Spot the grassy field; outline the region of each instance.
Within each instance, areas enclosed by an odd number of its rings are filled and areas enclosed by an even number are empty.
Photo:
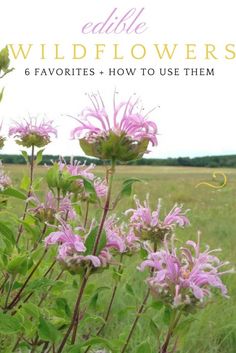
[[[205,181],[220,185],[223,176],[218,176],[217,180],[212,179],[213,169],[197,168],[159,167],[122,167],[117,168],[116,180],[118,186],[125,178],[138,177],[144,180],[144,183],[137,183],[134,188],[134,192],[142,200],[148,192],[153,206],[157,203],[158,198],[162,198],[163,211],[168,211],[175,202],[183,203],[185,208],[190,209],[189,216],[192,225],[186,230],[178,231],[177,235],[181,240],[194,239],[198,230],[202,231],[202,248],[207,243],[213,248],[222,248],[221,258],[230,261],[235,267],[236,249],[236,169],[218,169],[217,172],[224,172],[227,177],[227,184],[224,188],[217,190],[203,185],[196,188],[198,182]],[[217,302],[210,305],[196,315],[196,319],[186,333],[185,338],[180,340],[181,347],[181,353],[236,353],[236,275],[227,275],[224,280],[228,287],[230,298],[224,299],[218,298]],[[132,283],[137,297],[135,301],[137,306],[145,289],[144,276],[134,269],[140,260],[137,258],[131,261],[129,273],[125,272],[122,284],[118,291],[111,318],[111,323],[105,335],[115,337],[121,333],[123,329],[129,325],[127,314],[123,309],[133,300],[128,293],[124,296],[123,291],[126,283]],[[150,316],[154,319],[157,324],[161,314],[148,309],[144,317],[139,321],[138,327],[130,346],[129,352],[135,353],[137,345],[145,337],[151,336],[149,324]],[[5,166],[15,184],[19,183],[25,171],[23,166]],[[133,205],[133,200],[126,199],[118,205],[118,214]],[[17,203],[11,201],[10,206],[14,211],[20,214],[22,210]],[[99,311],[109,295],[105,293],[101,298],[101,305],[97,305]],[[37,171],[37,175],[44,175],[45,169],[41,166]],[[109,276],[105,272],[102,283],[106,286]],[[100,166],[97,170],[98,175],[102,176],[103,170]],[[131,306],[129,320],[132,320],[133,306]],[[150,338],[154,345],[155,339]],[[127,264],[132,260],[126,259]]]

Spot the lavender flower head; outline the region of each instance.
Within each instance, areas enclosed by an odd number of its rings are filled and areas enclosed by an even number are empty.
[[[1,161],[0,162],[0,191],[4,191],[6,188],[10,186],[12,182],[10,178],[5,172]]]
[[[105,224],[105,227],[107,239],[107,246],[108,248],[112,248],[119,252],[120,253],[126,253],[130,254],[136,252],[139,248],[139,240],[135,235],[133,229],[128,227],[125,223],[119,224],[118,225],[119,219],[117,219],[115,215],[114,215],[107,219],[107,220]]]
[[[161,203],[159,199],[157,206],[155,210],[151,210],[149,199],[149,195],[147,195],[146,199],[142,204],[136,196],[134,197],[136,208],[127,210],[125,213],[127,215],[131,214],[130,218],[130,222],[135,232],[135,234],[144,240],[150,240],[156,242],[164,239],[165,235],[172,232],[176,226],[183,227],[187,226],[190,222],[186,216],[187,211],[183,212],[182,207],[184,206],[175,204],[168,214],[164,218],[162,221],[160,218]]]
[[[58,199],[54,196],[52,192],[51,191],[46,194],[46,197],[44,203],[40,202],[40,201],[36,195],[31,196],[28,200],[30,200],[36,203],[36,207],[30,209],[29,211],[35,215],[39,220],[43,222],[47,222],[51,224],[53,224],[56,218],[57,213],[59,213],[61,218],[65,220],[65,219],[70,220],[75,218],[76,214],[72,206],[70,199],[66,197],[60,199],[59,206],[58,203]]]
[[[28,121],[24,119],[24,122],[20,123],[16,122],[14,127],[9,128],[9,136],[15,137],[18,144],[26,147],[30,147],[34,146],[38,147],[42,147],[50,143],[51,135],[57,136],[57,130],[53,126],[51,121],[47,121],[43,120],[40,122],[37,121],[37,118],[30,117]]]
[[[128,161],[142,157],[147,151],[149,143],[156,147],[157,143],[157,127],[155,122],[147,119],[147,114],[143,114],[139,106],[139,100],[132,97],[127,101],[116,104],[115,99],[116,92],[115,91],[113,103],[113,115],[112,119],[110,118],[100,94],[93,94],[89,96],[92,106],[84,109],[78,118],[76,118],[79,124],[71,133],[72,138],[78,138],[82,149],[87,155],[103,159],[116,159],[122,161]]]
[[[139,270],[143,271],[147,266],[153,270],[152,275],[147,279],[147,283],[151,290],[152,295],[159,300],[174,307],[183,306],[187,311],[189,307],[205,302],[207,298],[211,296],[211,289],[215,288],[219,289],[224,297],[227,297],[227,289],[221,280],[221,276],[227,273],[232,273],[233,270],[222,271],[221,268],[229,263],[227,262],[221,262],[213,253],[221,249],[209,250],[208,246],[204,252],[200,252],[200,234],[197,243],[190,241],[186,241],[186,247],[180,248],[180,250],[176,249],[174,245],[174,239],[172,239],[172,246],[170,250],[165,239],[165,249],[149,254],[148,259],[141,263]]]
[[[108,186],[106,180],[101,178],[96,177],[93,171],[96,165],[92,164],[91,164],[87,166],[84,162],[82,165],[79,161],[71,159],[71,161],[68,165],[65,161],[61,160],[59,163],[59,169],[61,172],[65,171],[68,173],[72,176],[80,176],[83,178],[87,179],[92,182],[98,198],[102,198],[106,196],[107,194]],[[80,193],[83,200],[87,200],[89,196],[85,191],[84,187],[84,183],[83,179],[78,179],[72,182],[71,185],[71,191],[75,193]]]
[[[93,223],[88,233],[89,234],[85,234],[84,229],[80,227],[81,236],[74,232],[70,225],[66,224],[64,221],[60,220],[60,224],[58,227],[58,231],[53,232],[46,237],[44,241],[46,247],[51,245],[58,244],[59,245],[57,258],[63,267],[68,270],[77,273],[81,273],[85,267],[89,265],[94,269],[101,267],[107,267],[111,261],[111,256],[109,252],[109,249],[105,246],[100,252],[97,256],[87,253],[86,245],[86,240],[90,233],[93,226]]]

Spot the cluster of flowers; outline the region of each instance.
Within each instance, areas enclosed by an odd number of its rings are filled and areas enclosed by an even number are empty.
[[[106,236],[106,240],[100,253],[96,257],[92,253],[84,255],[86,252],[86,241],[92,230],[95,229],[95,222],[91,222],[91,226],[89,231],[86,235],[86,230],[81,226],[77,227],[78,234],[73,230],[69,224],[61,221],[58,231],[51,233],[45,240],[46,247],[53,244],[59,244],[58,253],[58,260],[68,268],[73,268],[73,270],[86,262],[90,262],[93,267],[105,267],[112,262],[112,255],[109,250],[115,250],[115,253],[122,253],[130,255],[138,250],[143,245],[144,239],[156,243],[160,243],[163,234],[167,235],[177,226],[186,226],[189,222],[184,212],[182,212],[182,207],[175,205],[163,221],[160,218],[160,203],[158,209],[152,212],[150,208],[147,204],[148,200],[145,201],[145,208],[141,205],[140,201],[135,198],[137,208],[128,210],[124,213],[128,214],[133,213],[127,223],[120,223],[115,214],[107,219],[104,226]],[[149,233],[149,238],[147,238],[147,228]]]
[[[124,253],[129,254],[135,252],[141,247],[148,249],[148,257],[138,268],[142,271],[147,267],[151,268],[150,275],[146,280],[153,296],[174,307],[191,305],[201,302],[211,294],[211,287],[220,289],[222,294],[226,297],[227,291],[221,280],[222,275],[232,270],[221,272],[221,267],[227,264],[222,262],[207,249],[201,253],[198,242],[188,241],[185,248],[176,249],[173,237],[176,226],[184,227],[190,224],[182,205],[175,204],[168,214],[162,219],[160,215],[161,211],[161,204],[159,200],[156,208],[152,211],[148,197],[142,204],[135,196],[135,208],[127,210],[124,215],[129,217],[128,223],[120,223],[113,214],[104,222],[105,240],[98,252],[87,248],[87,241],[93,230],[98,228],[95,221],[91,221],[89,232],[82,224],[75,228],[71,227],[70,220],[76,221],[76,216],[71,199],[72,194],[80,195],[79,201],[87,200],[89,196],[85,186],[85,179],[93,184],[98,199],[106,198],[108,193],[107,180],[98,178],[93,173],[94,165],[87,166],[73,161],[68,165],[63,159],[56,164],[60,175],[65,178],[67,187],[65,194],[58,200],[51,191],[47,194],[45,202],[41,203],[35,195],[29,198],[37,204],[31,210],[41,221],[51,223],[59,219],[59,224],[56,231],[48,235],[45,239],[45,246],[58,245],[58,261],[69,270],[78,271],[88,265],[94,269],[99,268],[105,268],[113,262],[113,253]],[[113,106],[113,123],[110,122],[109,116],[100,94],[94,94],[89,97],[93,106],[83,110],[77,120],[79,124],[72,132],[71,137],[79,140],[81,148],[87,155],[103,159],[126,161],[138,158],[148,151],[148,144],[157,145],[157,125],[145,116],[139,106],[139,100],[133,101],[133,96],[127,101],[116,105],[115,98],[115,92]],[[42,147],[50,142],[51,135],[57,135],[56,129],[52,126],[52,122],[44,121],[38,124],[36,119],[31,119],[10,129],[9,135],[16,137],[19,144],[28,147]],[[2,174],[0,178],[0,187],[3,188],[11,182]],[[53,189],[61,179],[48,185]]]
[[[112,249],[120,253],[129,253],[138,250],[138,240],[131,231],[126,232],[122,227],[118,227],[113,218],[109,218],[105,225],[105,241],[101,250],[94,256],[92,252],[87,254],[86,242],[92,231],[97,229],[94,222],[91,223],[91,226],[88,232],[81,226],[77,227],[73,230],[71,226],[61,220],[57,231],[50,234],[45,238],[45,244],[47,248],[49,245],[58,244],[59,246],[57,259],[64,267],[70,270],[80,272],[81,268],[89,264],[95,269],[99,267],[105,268],[112,263],[112,255],[110,251]]]
[[[139,267],[139,270],[142,271],[147,267],[151,269],[151,276],[148,277],[147,282],[154,297],[168,305],[175,307],[182,307],[182,309],[188,310],[194,305],[198,304],[202,305],[207,297],[211,296],[211,288],[219,288],[223,296],[227,296],[227,289],[221,280],[221,276],[227,273],[232,273],[233,269],[221,271],[222,266],[228,265],[228,262],[222,262],[215,256],[211,254],[220,250],[220,249],[211,250],[207,247],[206,251],[200,252],[200,234],[197,243],[190,240],[186,242],[186,247],[176,248],[174,244],[174,238],[172,238],[171,247],[169,249],[169,243],[164,239],[164,248],[156,252],[150,252],[147,260],[143,261]]]

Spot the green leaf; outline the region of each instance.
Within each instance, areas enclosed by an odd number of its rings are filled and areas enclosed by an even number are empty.
[[[142,247],[140,249],[140,255],[142,259],[147,259],[148,255],[148,251]]]
[[[164,305],[163,302],[159,301],[153,301],[150,306],[156,310],[158,310],[158,311],[162,309]]]
[[[85,255],[92,254],[94,248],[95,242],[98,232],[99,227],[97,226],[95,227],[94,227],[88,235],[85,241],[85,245],[86,249]],[[106,233],[103,229],[98,246],[96,253],[96,255],[100,253],[101,251],[105,246],[107,242]]]
[[[39,231],[38,230],[35,226],[35,225],[30,224],[26,221],[19,220],[19,224],[20,222],[24,227],[24,228],[27,233],[32,235],[34,240],[37,239],[38,239],[39,235]]]
[[[38,306],[32,303],[23,303],[21,308],[20,310],[25,312],[25,313],[31,317],[32,317],[38,320],[40,316],[40,310]]]
[[[36,191],[40,191],[40,187],[42,182],[44,179],[43,177],[37,177],[39,178],[35,178],[33,182],[33,190]]]
[[[137,349],[136,353],[152,353],[151,347],[149,343],[146,341],[144,342],[142,342],[137,348]]]
[[[59,165],[55,163],[48,171],[46,175],[46,180],[48,184],[49,188],[57,188],[59,184]]]
[[[29,157],[27,151],[21,150],[21,153],[23,157],[27,164],[29,163]]]
[[[79,179],[79,180],[83,180],[84,188],[86,192],[90,194],[93,198],[96,198],[96,192],[93,182],[84,177],[80,175],[76,175],[78,176],[72,176],[68,178],[68,181],[75,181]]]
[[[68,317],[71,317],[71,311],[67,301],[65,298],[57,298],[56,301],[56,310],[59,315],[60,313],[60,316],[64,317],[66,313],[67,318]]]
[[[179,334],[184,335],[189,331],[191,323],[196,320],[194,317],[190,317],[180,322],[175,329],[175,333]]]
[[[48,321],[47,321],[42,317],[40,317],[38,330],[39,338],[43,339],[43,340],[52,342],[53,343],[57,342],[60,337],[61,336],[59,331]]]
[[[6,238],[13,244],[15,244],[15,237],[13,232],[6,224],[1,221],[0,222],[0,233]]]
[[[80,347],[93,346],[94,346],[98,345],[103,347],[104,348],[111,349],[109,350],[114,351],[113,347],[110,342],[106,339],[101,337],[94,337],[81,344]]]
[[[69,348],[68,353],[81,353],[80,345],[78,344],[79,345],[74,345],[70,350]]]
[[[91,299],[89,305],[90,308],[94,310],[96,309],[98,298],[99,294],[97,293],[95,293]]]
[[[7,72],[10,64],[9,53],[8,47],[6,45],[0,52],[0,71]]]
[[[158,338],[160,337],[161,331],[157,324],[154,322],[155,321],[151,319],[150,322],[150,328],[154,336]]]
[[[35,161],[37,165],[42,161],[43,157],[43,155],[44,149],[40,149],[42,150],[39,150],[36,156],[36,160]]]
[[[25,175],[24,175],[21,181],[20,188],[23,190],[28,191],[29,189],[30,184],[30,180],[29,176]]]
[[[129,294],[134,297],[135,297],[135,294],[133,289],[131,285],[127,283],[125,287],[128,294]]]
[[[28,256],[26,255],[20,255],[16,256],[12,259],[10,261],[7,266],[7,271],[12,274],[18,274],[16,273],[24,274],[26,273],[28,266]]]
[[[25,293],[38,290],[44,289],[55,284],[56,282],[53,280],[45,278],[40,278],[42,279],[39,279],[32,281],[28,284],[27,289],[26,288]]]
[[[169,324],[171,320],[171,316],[172,312],[170,308],[166,307],[165,308],[165,309],[163,313],[163,321],[166,325],[170,325]]]
[[[19,317],[13,316],[6,314],[4,314],[0,312],[0,333],[5,334],[13,334],[18,332],[22,330],[22,320],[19,319]]]
[[[132,193],[132,187],[135,182],[144,182],[140,179],[136,178],[130,178],[132,179],[128,179],[123,182],[123,184],[122,188],[121,193],[120,192],[121,197],[130,197]]]
[[[27,196],[22,192],[16,189],[10,187],[6,189],[5,190],[0,192],[0,194],[8,196],[11,196],[17,198],[17,199],[26,200]]]

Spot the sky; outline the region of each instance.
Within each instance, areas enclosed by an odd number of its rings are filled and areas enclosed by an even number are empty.
[[[0,48],[7,43],[16,46],[21,42],[26,48],[29,43],[34,44],[26,61],[21,58],[16,60],[11,56],[14,71],[0,81],[0,88],[5,86],[5,95],[0,107],[0,121],[3,120],[3,133],[7,135],[8,127],[15,121],[19,121],[30,116],[44,117],[55,122],[60,135],[46,148],[45,153],[65,155],[83,155],[78,142],[70,139],[70,132],[76,125],[76,121],[68,116],[77,116],[89,103],[86,93],[99,91],[111,116],[111,110],[114,89],[118,91],[120,100],[127,100],[134,92],[141,100],[145,111],[157,108],[148,116],[155,121],[158,127],[158,147],[152,149],[148,156],[154,158],[235,154],[236,107],[235,96],[236,59],[226,61],[224,48],[227,43],[236,43],[236,27],[234,7],[234,1],[227,0],[223,2],[217,0],[199,1],[169,0],[162,1],[140,0],[121,1],[107,0],[81,2],[73,0],[68,1],[24,0],[20,2],[8,0],[1,5],[1,24]],[[147,30],[141,34],[82,34],[82,28],[85,23],[105,21],[115,7],[118,20],[131,8],[144,9],[138,22],[146,22]],[[47,71],[58,68],[93,68],[97,73],[93,76],[77,76],[33,75],[37,68],[39,73],[43,68]],[[154,46],[156,42],[161,46],[168,42],[171,48],[177,42],[177,51],[172,60],[158,58]],[[136,68],[137,76],[107,76],[109,68]],[[183,74],[185,68],[214,69],[215,76],[187,76]],[[144,59],[135,59],[130,56],[131,49],[134,44],[139,44],[145,47],[146,55]],[[73,60],[73,43],[82,44],[86,49],[86,55],[84,59]],[[216,59],[205,60],[205,43],[213,43],[216,47]],[[9,139],[1,153],[18,153],[19,149],[14,140]],[[195,43],[195,60],[186,60],[186,43]],[[164,68],[179,69],[180,76],[160,76],[159,70]],[[95,60],[95,47],[98,43],[105,44],[100,60]],[[155,76],[141,76],[140,68],[155,68]],[[64,60],[55,60],[55,43],[59,43],[59,54],[65,56]],[[124,59],[114,60],[114,44],[118,44],[119,53]],[[45,60],[40,59],[40,43],[45,43]],[[24,70],[28,68],[32,74],[26,76]],[[140,48],[136,52],[136,56],[141,55]],[[100,70],[106,72],[103,76],[99,74]]]

